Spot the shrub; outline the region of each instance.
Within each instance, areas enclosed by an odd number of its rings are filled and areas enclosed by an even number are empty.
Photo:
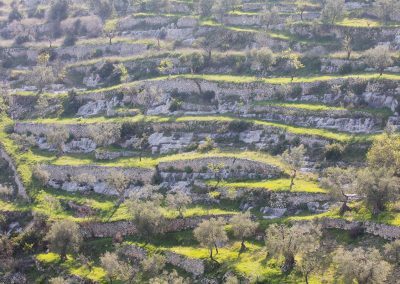
[[[184,172],[188,174],[193,173],[193,168],[189,166],[187,166],[184,168]]]
[[[199,144],[198,151],[202,153],[208,152],[214,149],[215,148],[215,144],[214,140],[210,137],[207,137],[204,143],[200,145]]]
[[[175,99],[174,98],[169,107],[169,111],[172,112],[174,112],[180,110],[182,105],[182,101]]]
[[[238,132],[242,132],[252,127],[252,123],[250,122],[239,120],[235,120],[230,122],[228,127],[229,131]]]
[[[339,72],[341,74],[349,74],[353,72],[353,68],[351,63],[347,63],[345,64],[341,66],[340,65]]]
[[[337,161],[342,158],[345,148],[343,145],[337,143],[333,143],[333,144],[326,145],[324,151],[324,157],[328,160],[333,161]]]
[[[73,33],[68,33],[63,42],[63,46],[74,46],[76,42],[77,38],[76,37]]]
[[[30,40],[28,35],[19,35],[15,38],[14,43],[16,45],[21,45],[27,42],[29,42],[29,40]]]

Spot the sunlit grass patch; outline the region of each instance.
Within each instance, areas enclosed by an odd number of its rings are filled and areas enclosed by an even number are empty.
[[[378,27],[382,26],[382,23],[378,21],[370,19],[362,18],[344,18],[344,19],[338,22],[336,22],[336,25],[351,27],[366,27],[364,28],[371,27]]]
[[[272,179],[274,180],[257,181],[235,182],[220,182],[220,186],[226,187],[241,188],[262,188],[267,190],[276,191],[289,191],[290,185],[290,179]],[[300,179],[296,179],[293,187],[292,192],[297,192],[320,193],[327,193],[328,191],[320,187],[316,181],[308,181]],[[217,183],[213,181],[209,185],[214,185]]]
[[[62,269],[66,270],[69,274],[78,276],[99,283],[106,283],[105,280],[106,275],[105,271],[101,268],[96,266],[92,266],[91,268],[85,266],[81,264],[75,259],[70,255],[67,256],[67,260],[61,264],[60,260],[60,256],[54,253],[44,253],[36,255],[36,259],[40,262],[47,264],[58,264]]]

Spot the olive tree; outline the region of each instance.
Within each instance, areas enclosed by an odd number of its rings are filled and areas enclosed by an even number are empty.
[[[35,86],[38,90],[38,94],[42,93],[44,88],[50,84],[54,83],[56,79],[53,68],[49,64],[50,55],[47,53],[42,53],[38,55],[37,60],[37,66],[33,67],[32,71],[28,72],[28,78],[29,82]]]
[[[159,254],[155,254],[151,256],[149,256],[146,258],[141,262],[142,270],[146,276],[147,277],[151,278],[156,276],[160,274],[164,268],[166,264],[166,259],[163,255]]]
[[[119,197],[119,200],[117,204],[119,205],[124,201],[126,194],[126,192],[129,186],[130,182],[129,178],[124,172],[115,170],[111,170],[106,180],[106,181],[109,186],[116,191]]]
[[[388,128],[383,134],[376,137],[373,142],[372,146],[368,152],[367,157],[367,161],[370,167],[375,168],[385,168],[392,169],[396,176],[400,176],[400,134],[395,132]]]
[[[61,220],[63,221],[58,221],[52,224],[45,238],[45,240],[49,242],[49,246],[50,250],[54,252],[59,254],[62,262],[66,260],[67,253],[77,252],[82,242],[82,237],[80,231],[79,225],[71,221],[67,220]]]
[[[215,188],[217,188],[219,184],[222,180],[222,174],[225,167],[225,164],[223,163],[209,163],[207,167],[215,176],[217,182],[216,183]]]
[[[354,283],[354,281],[361,284],[376,283],[384,283],[391,270],[391,265],[385,261],[380,253],[377,249],[372,249],[356,248],[350,251],[340,248],[335,251],[333,261],[337,266],[336,277],[338,280],[342,280],[346,283]]]
[[[323,8],[321,15],[321,19],[323,23],[333,24],[338,20],[343,17],[345,10],[345,0],[327,0]]]
[[[46,134],[47,143],[56,149],[57,153],[57,156],[62,156],[64,153],[64,146],[70,136],[69,132],[65,126],[53,126],[51,130],[47,131]]]
[[[196,10],[199,15],[203,17],[208,17],[211,15],[212,9],[214,2],[213,0],[196,0],[194,1],[196,9]]]
[[[110,283],[113,283],[114,280],[124,281],[124,283],[130,283],[134,276],[135,272],[134,268],[126,262],[121,260],[120,259],[117,253],[113,252],[105,252],[100,258],[100,265],[103,269]]]
[[[298,172],[304,164],[304,158],[306,150],[305,149],[304,145],[302,145],[302,144],[298,146],[287,150],[282,154],[282,158],[284,162],[288,165],[291,172],[292,172],[290,178],[291,179],[290,186],[291,191],[295,183],[294,182]]]
[[[321,273],[325,267],[329,264],[329,254],[325,251],[320,249],[317,251],[308,252],[304,254],[303,253],[301,260],[297,264],[295,268],[298,271],[304,276],[305,284],[309,284],[309,278],[311,274],[317,272]]]
[[[368,50],[364,53],[364,60],[367,65],[374,68],[378,70],[380,75],[384,74],[383,73],[385,68],[391,66],[393,63],[392,54],[388,46],[385,46],[381,45]]]
[[[354,190],[364,197],[367,205],[371,211],[373,215],[377,215],[386,209],[386,203],[397,198],[399,193],[400,187],[400,178],[395,176],[393,171],[388,169],[382,168],[378,169],[369,167],[358,170],[356,178],[353,184]]]
[[[340,215],[343,215],[346,211],[350,211],[352,209],[347,205],[349,198],[348,194],[352,193],[351,190],[353,189],[352,185],[355,173],[353,169],[344,169],[337,167],[332,167],[324,170],[320,183],[323,187],[329,189],[332,197],[336,200],[342,202],[340,210]]]
[[[295,267],[295,256],[298,254],[306,255],[304,254],[315,252],[320,246],[320,240],[322,233],[320,226],[312,223],[307,223],[305,224],[296,224],[290,227],[282,224],[271,224],[266,230],[265,242],[269,252],[274,256],[284,256],[284,262],[280,269],[284,272],[289,272]]]
[[[194,236],[200,245],[208,249],[210,253],[210,259],[217,262],[213,257],[213,253],[214,247],[218,255],[218,246],[222,243],[228,241],[228,237],[226,232],[224,228],[225,220],[221,218],[215,219],[217,218],[212,218],[209,220],[205,220],[200,223],[197,228],[194,229]]]
[[[245,245],[245,239],[250,237],[253,236],[258,226],[257,222],[251,220],[251,216],[249,211],[245,213],[237,214],[231,218],[230,223],[232,226],[233,233],[235,237],[241,240],[241,244],[240,253],[244,252],[247,249]]]
[[[145,240],[145,247],[154,237],[163,232],[164,217],[160,209],[160,205],[159,201],[150,200],[146,201],[140,200],[130,199],[125,202],[129,214],[137,230],[138,235]]]
[[[180,217],[183,218],[183,214],[186,210],[187,206],[192,202],[192,200],[189,195],[181,192],[178,192],[174,194],[169,194],[166,196],[166,200],[168,207],[174,210],[178,211]]]
[[[260,24],[266,28],[264,29],[269,29],[270,26],[278,24],[280,20],[279,15],[279,9],[275,6],[270,9],[269,9],[265,7],[262,11],[260,17]]]
[[[274,53],[268,48],[264,47],[265,48],[257,49],[252,49],[250,52],[250,56],[252,60],[252,68],[258,70],[262,70],[263,74],[270,69],[273,64],[275,64],[276,61]]]
[[[106,123],[103,123],[99,124],[93,124],[88,126],[88,136],[92,138],[95,143],[99,146],[105,146],[110,145],[116,142],[120,139],[121,135],[121,124]]]
[[[400,13],[400,5],[398,1],[396,0],[376,0],[375,3],[378,16],[379,14],[380,19],[386,23],[387,23],[393,18],[391,17],[398,16]]]
[[[342,44],[343,48],[346,52],[347,56],[347,60],[350,60],[351,54],[353,50],[353,38],[350,32],[347,32],[344,37],[342,41]]]
[[[290,73],[291,79],[292,82],[297,73],[297,71],[305,67],[303,63],[301,61],[301,56],[297,53],[296,53],[289,49],[283,53],[283,59],[284,57],[287,61],[287,67]]]
[[[384,247],[385,258],[391,263],[398,266],[400,265],[400,240],[396,240],[386,244]]]

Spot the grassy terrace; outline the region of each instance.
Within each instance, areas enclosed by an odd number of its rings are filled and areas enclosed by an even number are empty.
[[[117,198],[112,196],[107,196],[94,193],[83,195],[79,193],[70,193],[62,190],[50,189],[38,190],[35,196],[35,200],[30,204],[26,204],[15,202],[0,201],[0,212],[27,212],[31,211],[43,214],[47,216],[52,220],[66,219],[77,222],[86,222],[90,221],[105,222],[111,222],[129,220],[130,216],[124,204],[122,205],[112,214],[115,209]],[[209,205],[211,206],[191,204],[183,214],[185,218],[198,216],[211,215],[220,216],[230,214],[236,214],[239,212],[237,204],[223,201],[218,205]],[[86,216],[76,216],[74,211],[69,209],[67,205],[70,202],[83,206],[89,206],[95,214]],[[162,213],[166,219],[174,219],[179,217],[178,213],[163,206]],[[56,206],[49,200],[52,198],[58,200],[62,206]]]
[[[66,125],[71,124],[83,124],[106,123],[140,122],[162,123],[171,122],[180,122],[182,123],[194,121],[205,121],[216,122],[220,121],[225,122],[229,122],[239,119],[232,116],[190,116],[176,117],[154,116],[147,116],[139,115],[132,118],[106,118],[102,117],[85,119],[77,118],[47,119],[41,119],[33,121],[23,121],[29,123],[54,124],[62,124]],[[250,122],[257,125],[282,129],[292,134],[316,136],[326,139],[344,142],[351,141],[355,141],[366,142],[371,140],[376,135],[372,134],[351,134],[343,132],[338,132],[316,128],[309,128],[292,126],[284,124],[253,119],[241,119],[244,121]]]
[[[243,275],[249,278],[252,284],[257,281],[267,281],[264,283],[303,283],[301,275],[295,272],[288,275],[283,274],[280,269],[280,261],[266,257],[268,252],[261,241],[249,240],[246,243],[248,250],[239,255],[240,246],[240,242],[232,240],[220,248],[215,258],[220,264],[216,271],[221,271],[232,270],[239,274]],[[194,238],[192,231],[166,234],[162,239],[157,239],[145,247],[150,253],[155,252],[172,252],[194,259],[201,259],[207,262],[209,261],[209,253],[207,249],[200,247]],[[317,275],[310,278],[310,283],[324,283],[320,280],[329,280],[332,275]],[[145,243],[132,237],[124,243],[142,247]],[[228,225],[225,229],[230,235],[231,233]]]
[[[268,190],[273,191],[289,191],[290,183],[290,179],[276,179],[274,180],[255,181],[237,182],[231,182],[223,181],[219,183],[219,187],[234,188],[247,188],[251,189],[254,188],[259,188]],[[328,191],[324,189],[319,186],[317,180],[309,180],[302,179],[295,181],[295,184],[291,192],[297,192],[320,193],[327,193]],[[214,186],[217,184],[216,181],[209,181],[208,184]]]
[[[262,83],[276,85],[299,83],[310,83],[322,81],[327,81],[341,79],[362,79],[366,80],[377,79],[381,79],[397,81],[400,80],[400,74],[394,74],[386,73],[381,76],[377,73],[359,73],[361,74],[341,75],[328,75],[318,76],[296,77],[292,81],[290,77],[258,77],[252,76],[230,75],[206,74],[186,74],[163,76],[158,77],[146,80],[147,81],[156,81],[180,78],[185,79],[193,79],[202,80],[220,83],[245,84],[252,83]],[[110,87],[85,91],[78,93],[83,95],[86,94],[99,93],[119,90],[126,87],[135,86],[142,81],[136,81],[128,83],[117,85]]]
[[[370,108],[352,109],[348,109],[344,107],[339,107],[322,104],[303,102],[299,102],[277,101],[257,101],[252,104],[262,106],[273,106],[280,107],[284,109],[295,109],[309,111],[313,113],[316,112],[336,111],[338,112],[342,111],[357,112],[365,112],[386,117],[393,115],[393,113],[390,109],[386,108],[376,109]]]
[[[248,159],[284,168],[284,166],[278,157],[271,156],[265,153],[247,151],[243,152],[222,152],[217,150],[207,153],[202,153],[194,152],[175,154],[163,156],[143,157],[141,161],[137,157],[131,158],[121,158],[111,161],[96,161],[93,155],[67,155],[57,158],[52,153],[40,151],[29,151],[20,155],[25,161],[31,164],[38,163],[45,163],[60,166],[68,165],[73,166],[93,165],[111,167],[125,167],[148,168],[152,168],[162,162],[169,162],[183,160],[189,160],[213,157],[218,158],[216,157],[237,158]]]

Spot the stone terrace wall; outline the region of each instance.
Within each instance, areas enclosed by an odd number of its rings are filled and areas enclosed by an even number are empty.
[[[203,261],[199,259],[194,259],[190,258],[171,252],[166,252],[165,255],[168,263],[180,268],[194,275],[194,276],[198,276],[203,275],[205,270],[205,266]]]
[[[37,136],[44,134],[50,130],[51,130],[54,125],[50,124],[45,124],[25,122],[17,122],[14,126],[14,130],[15,132],[20,134],[29,132]],[[87,138],[88,136],[88,127],[92,124],[82,124],[76,123],[78,124],[63,124],[68,131],[76,138]]]
[[[280,208],[286,208],[290,206],[294,206],[295,207],[303,205],[312,202],[326,202],[330,200],[330,196],[328,194],[320,193],[293,192],[271,192],[270,199],[270,206]]]
[[[89,222],[80,224],[81,228],[81,233],[84,238],[97,238],[114,237],[117,232],[125,236],[133,235],[137,234],[137,230],[133,222],[127,221],[117,221],[119,222],[103,223],[99,223]],[[222,215],[218,216],[210,215],[202,216],[187,218],[179,219],[167,220],[164,228],[164,233],[171,232],[175,232],[193,229],[200,223],[204,220],[207,220],[214,217],[221,217],[225,219],[225,220],[229,220],[233,215]]]
[[[333,228],[345,230],[350,230],[358,228],[364,229],[365,232],[373,235],[381,237],[387,240],[393,240],[400,239],[400,226],[394,226],[383,224],[376,223],[368,221],[362,222],[364,221],[350,221],[341,219],[331,218],[323,218],[320,222],[324,228]]]
[[[190,160],[182,160],[167,162],[161,162],[159,165],[159,169],[162,171],[167,171],[171,168],[176,169],[183,170],[187,167],[191,167],[194,172],[200,172],[206,167],[210,164],[218,164],[223,163],[227,167],[234,169],[240,169],[244,171],[249,171],[254,172],[260,174],[265,174],[272,177],[276,177],[282,174],[282,171],[278,167],[260,162],[252,160],[235,158],[225,157],[211,157],[207,158],[202,158]]]
[[[109,174],[112,170],[121,171],[133,181],[140,180],[145,183],[150,183],[155,172],[153,169],[141,168],[129,168],[115,167],[95,166],[91,165],[73,166],[61,166],[49,165],[43,164],[41,167],[50,174],[50,179],[63,181],[67,180],[71,177],[77,176],[83,174],[88,174],[93,176],[100,181],[105,180]]]

